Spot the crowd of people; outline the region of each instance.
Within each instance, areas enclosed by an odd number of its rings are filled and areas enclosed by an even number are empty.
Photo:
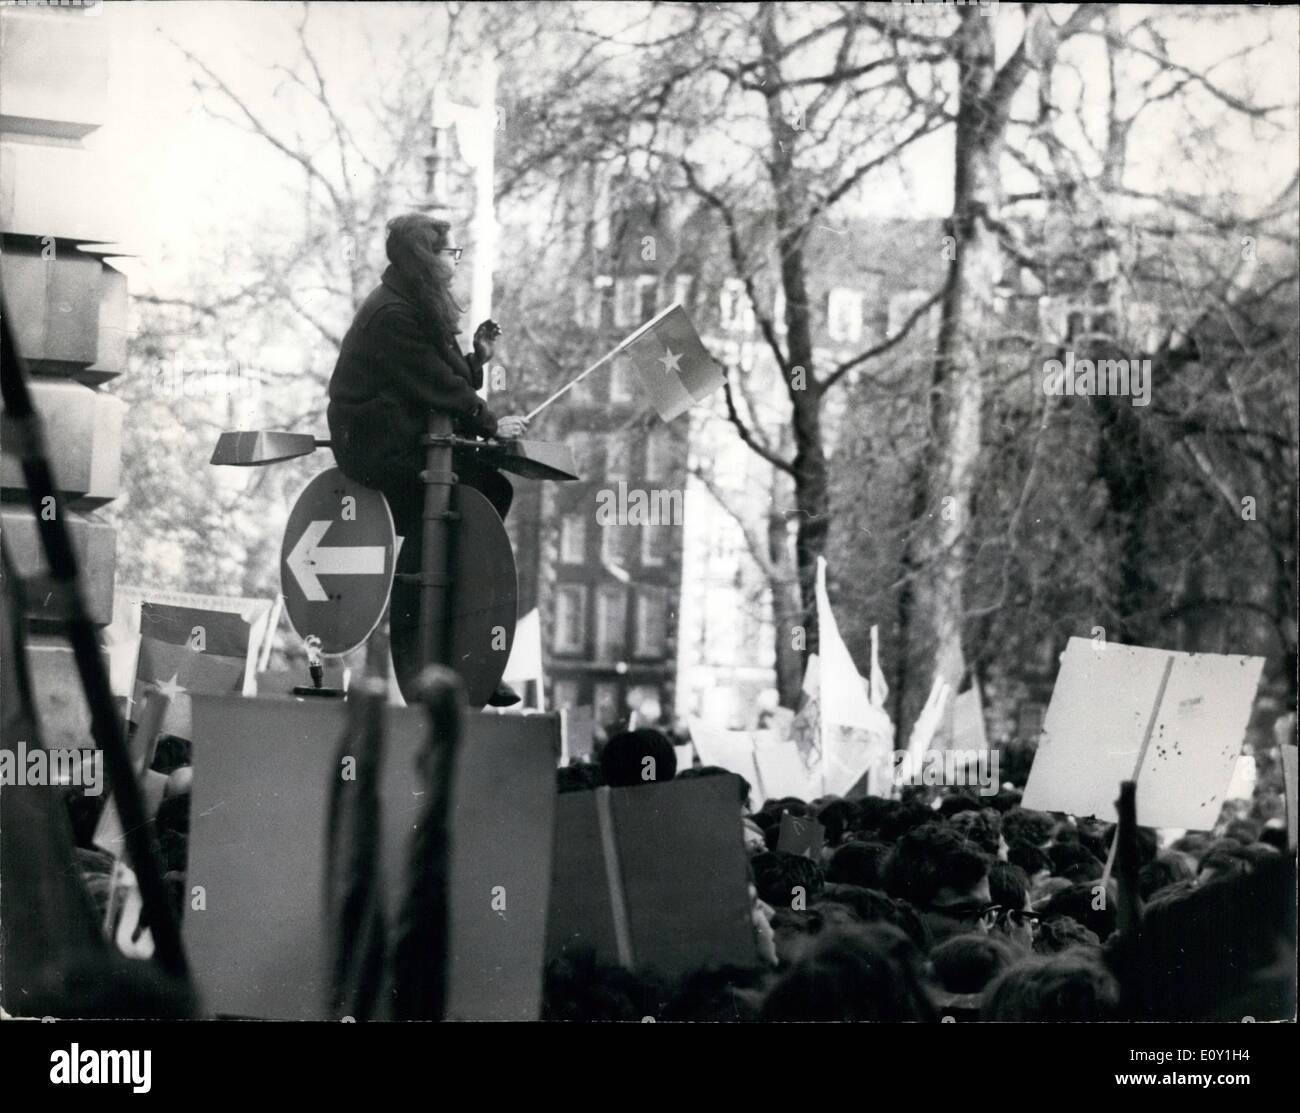
[[[750,800],[751,786],[739,779],[760,966],[742,969],[702,969],[673,985],[580,956],[547,966],[544,1018],[561,1020],[820,1021],[918,1021],[1269,1020],[1295,1017],[1295,855],[1287,852],[1285,827],[1225,814],[1220,830],[1185,834],[1162,847],[1154,829],[1138,828],[1140,925],[1136,931],[1117,931],[1121,887],[1113,876],[1103,883],[1113,824],[1022,809],[1019,790],[1006,786],[990,798],[962,789],[904,789],[900,799]],[[638,730],[612,736],[598,759],[559,770],[560,792],[646,784],[648,768],[656,781],[726,773],[716,766],[678,769],[672,744],[656,731]],[[814,857],[777,850],[782,815],[816,819],[824,830],[824,845]]]
[[[751,786],[738,776],[738,813],[747,857],[757,962],[744,968],[708,966],[670,983],[649,972],[602,963],[580,950],[545,966],[542,1019],[562,1021],[940,1021],[1270,1020],[1295,1017],[1296,964],[1295,853],[1287,851],[1285,826],[1225,814],[1218,830],[1186,833],[1165,845],[1150,828],[1138,828],[1140,924],[1136,931],[1118,931],[1122,887],[1114,876],[1102,881],[1114,826],[1096,820],[1024,810],[1017,789],[1005,786],[991,798],[963,789],[907,788],[899,798],[750,800]],[[645,729],[614,734],[596,758],[557,770],[560,793],[726,774],[718,767],[678,768],[674,746],[661,732]],[[188,742],[164,737],[154,764],[172,783],[154,822],[179,914],[185,885],[188,814]],[[73,798],[73,824],[82,872],[102,914],[112,889],[112,858],[91,846],[96,814],[89,798]],[[776,848],[785,814],[820,823],[825,844],[816,853],[794,854]]]

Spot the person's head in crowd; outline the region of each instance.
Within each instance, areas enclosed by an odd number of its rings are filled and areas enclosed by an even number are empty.
[[[1021,843],[1009,847],[1007,857],[1008,862],[1021,868],[1029,878],[1031,885],[1038,885],[1051,876],[1052,862],[1046,851],[1028,844]]]
[[[1046,813],[1015,807],[1003,816],[1002,833],[1009,846],[1026,845],[1037,847],[1045,851],[1050,844],[1057,825],[1055,820]]]
[[[601,755],[601,766],[605,783],[611,787],[630,787],[648,784],[661,784],[672,780],[676,772],[676,753],[670,741],[659,731],[647,728],[639,728],[633,731],[625,731],[610,738]]]
[[[1236,819],[1227,824],[1223,832],[1224,837],[1235,839],[1243,845],[1249,845],[1259,839],[1260,829],[1258,825],[1248,819]]]
[[[980,1019],[1005,1022],[1105,1021],[1119,1018],[1120,986],[1097,953],[1083,949],[1071,949],[1049,957],[1034,957],[1021,961],[1004,972],[987,991]]]
[[[1173,851],[1166,851],[1157,855],[1155,859],[1141,867],[1139,873],[1139,891],[1143,901],[1148,901],[1157,892],[1175,883],[1192,880],[1195,876],[1194,863],[1186,854]]]
[[[991,899],[988,875],[988,860],[976,846],[946,824],[932,823],[910,831],[900,839],[886,866],[886,890],[892,896],[909,901],[920,913],[936,943],[951,935],[976,930],[989,930],[996,917],[996,908]]]
[[[817,821],[825,828],[825,844],[830,847],[838,846],[852,827],[857,817],[857,808],[853,802],[841,799],[829,801],[816,812]]]
[[[750,861],[754,882],[759,898],[776,910],[784,908],[800,911],[806,909],[820,892],[824,883],[824,872],[819,864],[803,856],[780,851],[767,851],[751,857]]]
[[[169,734],[161,734],[158,739],[151,768],[155,771],[169,775],[180,767],[191,765],[193,744],[190,740]]]
[[[652,979],[616,965],[598,963],[590,950],[550,961],[545,968],[541,1019],[555,1021],[641,1021],[646,1015],[657,1016],[661,1003],[668,996],[663,987]]]
[[[965,812],[979,812],[982,806],[979,800],[972,794],[964,790],[943,796],[940,801],[938,811],[939,815],[945,818],[951,819]]]
[[[1281,853],[1286,852],[1287,840],[1287,831],[1284,823],[1275,825],[1271,820],[1262,830],[1258,840],[1260,844],[1270,846]]]
[[[1171,849],[1186,853],[1199,861],[1215,839],[1210,832],[1194,831],[1189,831],[1179,838],[1172,844]]]
[[[187,850],[190,814],[190,794],[185,794],[166,798],[162,801],[153,820],[160,851],[166,870],[184,872],[187,868]]]
[[[1019,806],[1024,794],[1021,790],[1004,786],[988,801],[989,805],[995,808],[999,813],[1004,814]]]
[[[1112,879],[1103,892],[1100,880],[1079,882],[1056,894],[1037,909],[1045,921],[1059,915],[1069,916],[1094,932],[1104,944],[1115,928],[1117,893],[1116,882]]]
[[[883,922],[902,929],[924,953],[929,950],[931,939],[922,919],[907,902],[893,899],[880,891],[850,884],[827,883],[812,908],[825,912],[827,904],[835,904],[851,911],[857,922],[864,924]]]
[[[855,827],[856,831],[875,833],[879,832],[886,816],[891,815],[901,805],[896,801],[881,797],[867,796],[856,801],[856,816]]]
[[[875,834],[881,841],[892,844],[897,842],[910,831],[920,827],[933,824],[937,814],[929,807],[917,800],[893,802],[896,806],[883,815]]]
[[[1021,958],[1019,952],[999,937],[983,933],[968,933],[952,937],[935,947],[930,954],[932,977],[931,999],[939,1012],[959,1020],[976,1019],[987,987],[1003,972]]]
[[[768,1021],[932,1021],[936,1016],[925,992],[920,952],[904,933],[887,924],[877,925],[828,931],[819,936],[805,954],[775,983],[763,1002],[760,1019]]]
[[[1250,872],[1254,863],[1252,857],[1242,845],[1234,840],[1224,839],[1215,844],[1200,860],[1196,878],[1198,885],[1227,879],[1237,875]]]
[[[562,793],[587,790],[599,787],[603,784],[603,776],[600,764],[589,762],[577,762],[557,769],[557,792]]]
[[[1211,884],[1190,887],[1147,905],[1137,932],[1119,936],[1106,948],[1108,961],[1122,985],[1126,1018],[1139,1020],[1210,1021],[1241,1022],[1246,1016],[1258,1021],[1293,1019],[1296,1011],[1296,876],[1294,856],[1274,855],[1251,872],[1238,874]]]
[[[1048,956],[1058,954],[1074,948],[1085,948],[1100,953],[1101,943],[1097,934],[1069,916],[1058,915],[1050,919],[1041,919],[1034,936],[1033,948],[1036,954]]]
[[[663,1021],[698,1022],[739,1022],[756,1020],[762,998],[763,972],[759,969],[727,966],[694,971],[682,979],[675,988],[662,1016]]]
[[[743,820],[743,830],[746,853],[751,856],[755,854],[764,852],[767,848],[766,835],[764,831],[753,818],[746,816]]]
[[[1001,815],[990,807],[964,810],[952,816],[950,820],[952,827],[978,846],[986,854],[992,859],[1005,858],[1008,848],[1001,834]]]
[[[878,890],[883,887],[884,864],[891,849],[883,843],[858,841],[844,842],[836,848],[826,868],[826,882],[831,883],[840,883]]]
[[[742,806],[745,810],[749,810],[752,787],[748,781],[743,777],[719,766],[707,765],[698,765],[683,770],[675,775],[678,780],[721,775],[733,775],[737,777],[740,783],[741,800]]]
[[[1052,862],[1053,874],[1073,882],[1081,882],[1093,880],[1101,877],[1104,871],[1104,863],[1082,845],[1075,843],[1056,843],[1049,848],[1048,855]]]
[[[1027,950],[1032,948],[1038,917],[1033,911],[1030,896],[1030,882],[1024,871],[1019,867],[1006,862],[993,862],[989,874],[991,900],[1000,907],[994,933],[1009,940]]]
[[[1041,881],[1031,881],[1031,902],[1035,910],[1041,910],[1055,895],[1070,888],[1073,883],[1063,878],[1049,876]]]
[[[786,969],[795,964],[811,947],[825,926],[822,912],[815,908],[802,911],[796,911],[788,907],[774,909],[771,924],[779,968]]]

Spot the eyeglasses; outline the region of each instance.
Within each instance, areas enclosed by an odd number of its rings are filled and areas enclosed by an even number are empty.
[[[995,917],[1002,912],[1003,906],[996,903],[972,902],[962,902],[944,906],[932,906],[930,911],[935,914],[958,920],[975,920],[991,916]]]
[[[458,262],[463,255],[464,249],[459,247],[446,247],[438,250],[438,253],[442,253],[451,254],[454,260]]]
[[[1016,924],[1029,924],[1033,929],[1037,929],[1042,921],[1041,915],[1035,912],[1011,908],[1004,910],[1000,915],[1006,918],[1009,923]]]

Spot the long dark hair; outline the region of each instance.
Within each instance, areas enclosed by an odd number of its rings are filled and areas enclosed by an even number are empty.
[[[439,251],[447,246],[450,238],[450,223],[418,214],[407,214],[391,219],[387,225],[386,253],[390,261],[415,292],[422,307],[453,337],[459,330],[464,308],[456,300],[448,284],[442,281],[435,263]]]

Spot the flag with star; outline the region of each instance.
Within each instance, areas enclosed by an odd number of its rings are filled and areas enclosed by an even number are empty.
[[[630,361],[635,369],[635,378],[648,393],[651,403],[663,421],[671,421],[716,390],[725,381],[721,367],[705,348],[685,310],[675,302],[627,338],[620,346],[622,357]]]
[[[242,692],[249,663],[259,640],[253,637],[254,625],[237,612],[143,601],[140,607],[140,643],[130,713],[133,719],[142,709],[145,694],[152,689],[166,693],[171,701],[161,733],[192,739],[189,693],[217,694]]]

